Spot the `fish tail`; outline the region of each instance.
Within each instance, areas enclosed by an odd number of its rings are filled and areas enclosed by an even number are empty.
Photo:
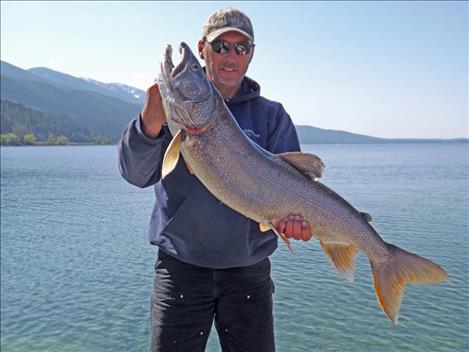
[[[379,305],[390,320],[397,324],[399,312],[404,293],[404,288],[407,283],[418,284],[428,284],[435,283],[440,281],[449,280],[448,274],[437,264],[429,260],[404,250],[391,244],[387,244],[391,256],[390,260],[383,264],[378,264],[370,260],[374,281],[375,293],[377,297]]]

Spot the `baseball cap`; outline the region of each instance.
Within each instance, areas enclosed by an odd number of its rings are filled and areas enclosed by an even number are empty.
[[[235,31],[240,33],[247,37],[254,44],[254,36],[252,24],[248,16],[241,11],[233,8],[226,8],[217,11],[209,16],[203,28],[203,39],[206,39],[210,43],[223,33],[231,31]]]

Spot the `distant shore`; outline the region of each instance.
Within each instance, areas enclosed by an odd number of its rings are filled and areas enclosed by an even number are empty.
[[[383,144],[435,144],[458,143],[469,143],[469,138],[458,138],[456,139],[384,139],[377,141],[368,141],[346,142],[327,142],[305,143],[300,140],[300,144],[306,145],[319,144],[335,144],[339,145],[352,144],[376,144],[374,145]]]
[[[469,143],[469,138],[460,138],[456,139],[393,139],[378,141],[374,141],[366,142],[368,141],[356,142],[319,142],[313,143],[300,141],[300,145],[373,145],[396,144],[446,144]],[[38,143],[30,144],[10,145],[6,145],[2,144],[1,147],[39,147],[58,146],[62,147],[73,146],[116,146],[117,143],[100,144],[94,143],[86,143],[70,142],[66,144],[58,144]]]

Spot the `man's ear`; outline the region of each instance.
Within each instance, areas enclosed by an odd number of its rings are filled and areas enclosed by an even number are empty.
[[[201,59],[205,59],[204,54],[204,42],[203,40],[199,40],[198,45],[198,47],[199,55]]]

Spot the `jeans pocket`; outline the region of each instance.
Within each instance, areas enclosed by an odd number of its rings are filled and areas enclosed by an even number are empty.
[[[152,315],[154,311],[165,323],[176,324],[197,324],[202,320],[212,319],[213,313],[213,307],[211,307],[212,291],[210,280],[212,278],[211,271],[207,269],[197,267],[193,265],[182,262],[160,250],[158,255],[158,259],[155,265],[155,275],[154,288],[152,296]]]

